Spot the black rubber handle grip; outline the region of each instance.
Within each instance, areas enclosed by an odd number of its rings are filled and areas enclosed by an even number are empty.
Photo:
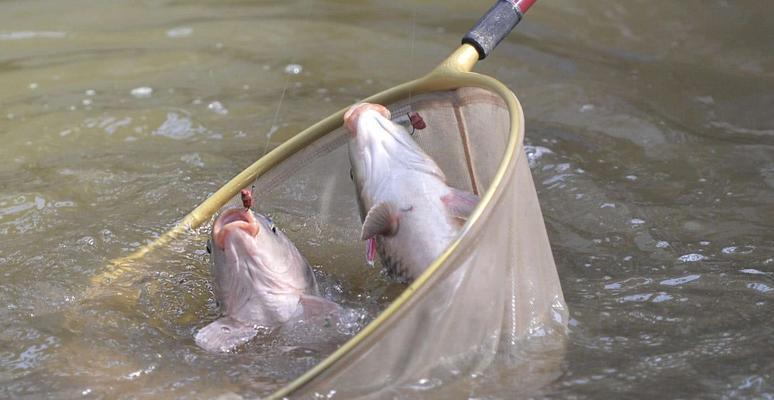
[[[462,44],[469,44],[476,48],[479,54],[479,60],[484,59],[511,31],[521,20],[524,14],[536,0],[500,0],[495,3],[469,32],[462,39]]]

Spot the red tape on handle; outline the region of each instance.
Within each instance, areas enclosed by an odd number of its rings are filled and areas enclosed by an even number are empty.
[[[534,4],[536,0],[512,0],[512,2],[516,8],[520,11],[522,15],[527,12],[528,9]]]

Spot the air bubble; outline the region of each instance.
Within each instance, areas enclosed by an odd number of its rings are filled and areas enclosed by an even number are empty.
[[[207,108],[212,111],[220,115],[224,115],[228,114],[228,111],[223,104],[218,101],[215,101],[208,104]]]
[[[137,98],[147,98],[151,96],[153,92],[153,90],[151,87],[147,87],[143,86],[144,87],[138,87],[131,90],[131,95]]]
[[[284,68],[285,73],[292,75],[296,75],[300,74],[303,70],[303,67],[299,64],[289,64]]]

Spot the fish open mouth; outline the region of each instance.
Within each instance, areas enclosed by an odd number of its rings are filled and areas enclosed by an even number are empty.
[[[213,237],[216,245],[223,249],[225,246],[225,241],[228,234],[240,230],[244,231],[251,236],[256,236],[259,232],[260,228],[252,213],[249,209],[239,208],[233,208],[222,213],[216,220],[213,227]]]
[[[379,104],[365,103],[360,103],[352,106],[345,112],[344,119],[344,123],[352,134],[356,134],[357,121],[360,115],[364,112],[370,110],[376,111],[389,120],[391,116],[390,111],[385,107]]]

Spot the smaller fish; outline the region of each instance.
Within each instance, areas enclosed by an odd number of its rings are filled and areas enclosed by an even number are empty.
[[[310,265],[284,233],[277,228],[269,218],[251,210],[252,198],[250,191],[242,190],[243,208],[232,208],[221,213],[215,221],[207,248],[211,255],[211,271],[213,278],[213,288],[222,316],[197,332],[195,338],[196,344],[208,351],[229,351],[247,342],[257,335],[259,327],[274,328],[298,318],[305,319],[332,316],[341,310],[338,305],[319,296],[316,280]]]

